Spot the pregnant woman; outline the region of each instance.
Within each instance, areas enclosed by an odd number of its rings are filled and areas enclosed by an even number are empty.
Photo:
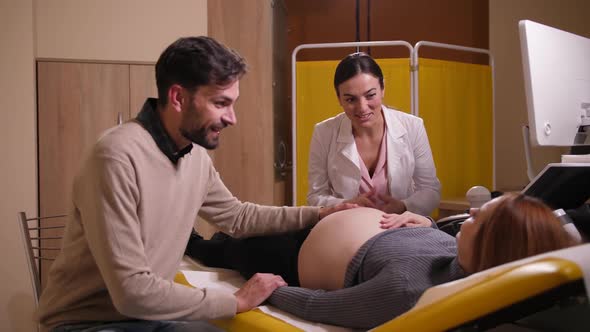
[[[354,328],[369,329],[388,321],[410,309],[426,289],[485,269],[530,256],[567,247],[573,243],[551,210],[539,200],[519,194],[506,194],[487,203],[480,210],[472,210],[471,217],[464,222],[456,238],[431,227],[413,227],[408,225],[422,226],[426,223],[409,223],[404,227],[386,230],[381,227],[380,221],[383,212],[369,208],[357,208],[336,213],[325,218],[307,234],[300,233],[300,250],[297,242],[287,243],[280,241],[281,237],[263,237],[239,240],[230,238],[219,242],[202,240],[193,242],[196,248],[203,244],[216,245],[216,253],[225,253],[213,265],[237,269],[247,277],[254,272],[272,272],[282,275],[289,284],[299,284],[300,287],[287,286],[278,288],[269,299],[270,304],[307,320]],[[275,258],[283,263],[276,271]],[[426,218],[415,214],[415,220]],[[200,257],[206,263],[211,257]],[[266,240],[276,240],[277,246]],[[202,247],[195,251],[203,253]]]

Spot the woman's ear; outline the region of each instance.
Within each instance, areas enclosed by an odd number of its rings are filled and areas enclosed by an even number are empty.
[[[181,112],[183,103],[184,103],[184,90],[181,86],[177,84],[173,84],[168,90],[168,99],[173,109],[174,109],[178,112]]]

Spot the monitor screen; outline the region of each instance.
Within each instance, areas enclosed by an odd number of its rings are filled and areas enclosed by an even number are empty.
[[[519,21],[520,40],[522,55],[529,127],[532,142],[536,145],[547,146],[561,146],[590,145],[590,138],[586,139],[586,135],[578,133],[580,126],[590,125],[590,39],[527,20]]]

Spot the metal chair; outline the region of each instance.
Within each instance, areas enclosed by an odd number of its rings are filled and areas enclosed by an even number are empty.
[[[65,223],[63,219],[67,215],[60,215],[44,217],[35,217],[31,218],[27,217],[25,212],[18,212],[18,218],[19,226],[23,240],[23,242],[28,259],[27,260],[35,297],[35,302],[37,306],[42,289],[41,284],[41,272],[45,267],[49,268],[49,263],[53,261],[61,249],[63,233],[65,227]]]

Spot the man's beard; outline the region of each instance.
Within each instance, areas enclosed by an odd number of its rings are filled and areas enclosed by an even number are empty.
[[[218,146],[219,142],[219,138],[218,136],[214,138],[208,139],[207,135],[210,130],[210,127],[202,127],[202,128],[189,131],[182,128],[179,130],[182,136],[191,141],[207,149],[212,150]]]
[[[199,123],[200,117],[196,107],[192,103],[183,115],[180,131],[181,135],[192,142],[210,150],[217,148],[219,141],[219,135],[215,135],[215,137],[210,139],[208,138],[208,134],[216,129],[219,131],[226,126],[222,123],[214,124],[207,126],[203,126],[199,128],[188,124],[195,124]]]

